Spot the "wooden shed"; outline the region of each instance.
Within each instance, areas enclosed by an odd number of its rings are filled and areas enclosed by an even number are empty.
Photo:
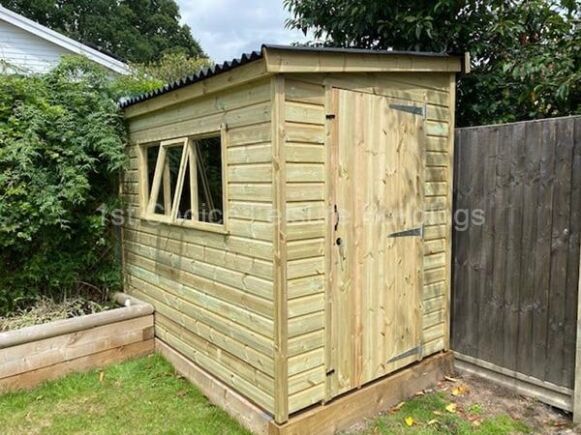
[[[127,150],[131,162],[123,183],[123,194],[131,215],[123,227],[126,291],[155,306],[155,334],[159,350],[213,399],[258,433],[263,421],[273,418],[272,426],[284,431],[293,421],[303,419],[302,433],[326,425],[321,413],[307,424],[299,411],[314,405],[331,410],[336,397],[367,393],[367,398],[329,418],[334,429],[346,414],[364,413],[385,405],[406,388],[394,383],[375,393],[369,391],[379,380],[406,379],[409,385],[422,372],[437,373],[443,364],[427,357],[449,348],[453,143],[455,76],[462,70],[463,58],[439,54],[275,46],[267,45],[255,52],[123,103],[130,134]],[[400,374],[403,367],[416,367],[420,359],[425,363],[411,375]]]

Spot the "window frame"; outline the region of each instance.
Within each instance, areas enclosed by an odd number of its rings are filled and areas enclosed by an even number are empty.
[[[138,145],[139,154],[140,188],[140,219],[162,223],[174,226],[185,227],[228,235],[228,230],[227,159],[226,125],[222,125],[219,130],[213,130],[198,134],[177,137],[154,142],[150,141]],[[192,219],[185,219],[177,217],[183,187],[187,180],[185,181],[186,165],[189,165],[190,198],[191,210],[198,210],[198,179],[197,175],[198,167],[197,157],[194,146],[196,141],[214,137],[220,137],[222,188],[222,223],[216,223],[194,220],[192,212]],[[164,175],[169,172],[161,167],[167,164],[167,149],[182,146],[182,151],[173,199],[169,193],[171,184]],[[148,148],[159,146],[150,195],[148,153]],[[155,207],[161,188],[165,189],[164,199],[165,203],[165,211],[169,209],[169,213],[161,214],[155,213]]]

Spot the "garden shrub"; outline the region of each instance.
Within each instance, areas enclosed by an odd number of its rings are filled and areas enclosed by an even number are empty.
[[[120,172],[126,162],[123,150],[125,131],[118,107],[119,85],[98,66],[83,58],[68,57],[54,70],[44,75],[30,76],[8,75],[0,76],[0,315],[22,307],[38,296],[47,296],[59,299],[88,288],[104,292],[119,288],[121,284],[119,262],[112,236],[114,231],[102,217],[103,210],[119,206],[117,196]],[[157,80],[136,80],[131,87],[135,94],[158,85]],[[123,77],[125,84],[131,80]]]

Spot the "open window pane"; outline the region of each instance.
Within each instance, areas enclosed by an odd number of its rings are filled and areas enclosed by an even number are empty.
[[[182,190],[180,197],[179,202],[177,213],[177,218],[180,219],[192,220],[191,190],[190,169],[190,163],[185,168],[185,172],[183,185]]]
[[[200,221],[219,224],[223,223],[223,206],[221,140],[219,136],[196,140],[198,169],[197,178],[198,208],[198,220]]]
[[[169,188],[171,200],[170,203],[173,203],[173,199],[176,193],[176,188],[177,182],[183,150],[183,146],[176,146],[172,147],[168,147],[166,157],[166,161],[165,171],[169,171],[168,179],[169,183]]]
[[[160,149],[159,144],[154,146],[150,146],[146,148],[147,160],[147,164],[148,186],[149,187],[148,194],[148,198],[150,198],[152,193],[152,189],[155,172]],[[165,202],[164,193],[163,189],[160,189],[157,200],[156,200],[154,209],[154,213],[163,215],[165,213],[164,206]]]
[[[144,146],[143,183],[149,183],[143,194],[145,217],[157,217],[165,223],[184,223],[183,221],[211,223],[220,225],[224,223],[222,156],[221,135],[203,138],[181,138],[163,141],[157,145]]]

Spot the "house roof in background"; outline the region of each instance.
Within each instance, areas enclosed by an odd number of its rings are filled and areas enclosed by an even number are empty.
[[[123,108],[139,103],[175,90],[182,88],[244,65],[267,57],[269,51],[276,52],[285,52],[288,54],[298,54],[302,53],[309,54],[331,55],[335,54],[344,55],[357,55],[364,56],[373,55],[389,57],[427,58],[450,59],[461,60],[461,55],[427,52],[374,50],[350,48],[326,47],[292,46],[268,44],[264,44],[259,51],[244,54],[239,58],[224,62],[205,69],[195,74],[183,78],[168,84],[162,87],[138,96],[123,100],[119,105]],[[280,67],[271,72],[292,72],[290,71],[284,71],[284,65],[279,65]],[[322,68],[320,72],[328,72],[334,70],[331,68],[328,70]],[[460,69],[450,69],[450,71],[455,71]]]
[[[63,35],[6,8],[0,5],[0,20],[4,21],[36,36],[61,47],[73,53],[85,56],[96,63],[110,70],[120,74],[127,74],[131,71],[127,64],[97,50]]]

